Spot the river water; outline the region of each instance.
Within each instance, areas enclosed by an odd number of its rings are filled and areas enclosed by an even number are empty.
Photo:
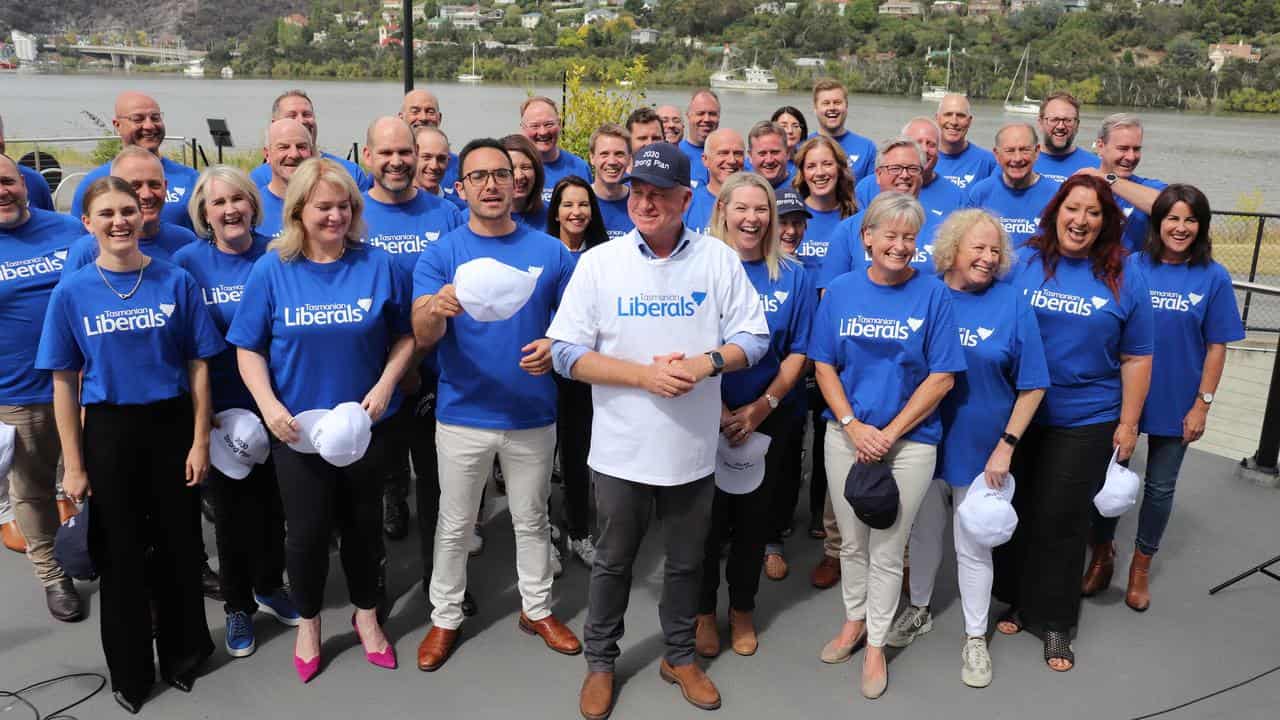
[[[273,98],[287,88],[303,87],[316,103],[320,146],[343,155],[355,141],[363,142],[364,129],[374,116],[398,111],[402,90],[399,82],[235,79],[198,79],[156,74],[62,74],[0,73],[0,108],[7,137],[97,135],[97,128],[80,112],[85,109],[109,120],[116,94],[131,88],[151,94],[160,102],[170,135],[195,136],[212,149],[205,118],[225,118],[238,149],[260,147]],[[1239,209],[1246,195],[1261,193],[1263,210],[1280,212],[1280,117],[1248,114],[1204,114],[1148,110],[1140,112],[1146,126],[1144,158],[1138,173],[1172,182],[1190,182],[1202,187],[1218,210]],[[560,99],[560,88],[418,82],[418,87],[430,87],[441,99],[445,128],[457,150],[470,137],[497,135],[517,131],[519,103],[530,91]],[[859,95],[851,98],[849,128],[878,141],[897,133],[912,116],[933,114],[934,106],[910,97]],[[803,109],[812,127],[815,123],[808,94],[722,92],[723,124],[744,131],[783,104]],[[1000,123],[1025,118],[1004,115],[999,102],[977,102],[970,140],[989,148]],[[654,89],[646,94],[650,103],[686,105],[689,89]],[[1116,109],[1087,108],[1083,114],[1081,141],[1095,133],[1102,117]]]

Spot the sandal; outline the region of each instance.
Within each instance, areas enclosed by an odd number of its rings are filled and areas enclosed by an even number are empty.
[[[1051,669],[1057,672],[1065,672],[1071,670],[1074,666],[1075,658],[1072,646],[1069,641],[1068,634],[1064,632],[1051,630],[1044,633],[1044,659]],[[1054,659],[1067,661],[1068,665],[1066,668],[1058,668],[1048,663]]]
[[[1014,609],[1009,609],[997,622],[996,628],[1002,635],[1015,635],[1022,631],[1023,627],[1023,623],[1018,611]]]

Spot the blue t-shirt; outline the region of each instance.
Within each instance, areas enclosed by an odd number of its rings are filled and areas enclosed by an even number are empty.
[[[1115,199],[1125,216],[1123,242],[1131,253],[1136,253],[1142,251],[1146,243],[1150,218],[1148,214],[1138,209],[1118,194],[1114,194]],[[1132,175],[1128,180],[1147,187],[1162,190],[1167,187],[1167,183],[1157,180],[1136,175]]]
[[[997,174],[975,184],[970,188],[967,201],[969,207],[981,208],[998,218],[1009,237],[1015,249],[1024,246],[1028,240],[1040,232],[1040,217],[1044,208],[1058,191],[1060,183],[1043,174],[1031,187],[1017,189],[1010,188],[1004,181],[1002,174]]]
[[[38,209],[30,209],[30,217],[22,225],[8,229],[0,228],[0,405],[22,405],[52,403],[51,375],[35,370],[36,351],[53,289],[59,280],[69,248],[85,231],[80,222],[65,215]]]
[[[177,397],[190,391],[188,364],[193,359],[214,357],[226,347],[222,337],[200,296],[200,288],[190,274],[167,261],[152,258],[143,271],[143,280],[131,297],[123,300],[104,283],[103,276],[116,291],[127,292],[137,281],[139,273],[101,270],[96,264],[82,268],[63,279],[53,291],[38,350],[35,367],[44,370],[82,370],[81,404],[143,405]]]
[[[423,252],[414,271],[413,298],[434,294],[453,281],[458,267],[474,259],[489,257],[520,270],[538,273],[535,289],[525,305],[506,321],[481,322],[464,313],[448,320],[446,332],[436,346],[439,369],[437,421],[469,427],[503,430],[531,429],[555,423],[557,389],[551,373],[533,377],[518,366],[526,344],[544,338],[576,263],[574,258],[559,239],[518,226],[512,234],[496,237],[480,236],[464,225],[432,244]]]
[[[451,152],[449,155],[450,161],[441,180],[440,187],[443,198],[448,201],[461,211],[467,208],[466,200],[456,192],[456,184],[459,179],[458,174],[459,162],[457,154]]]
[[[805,235],[796,250],[796,256],[803,264],[809,276],[810,284],[815,286],[819,271],[828,253],[831,236],[843,219],[840,208],[828,211],[822,211],[807,207],[812,216],[807,221]]]
[[[51,191],[48,183],[41,174],[32,168],[19,164],[18,169],[24,180],[27,188],[29,208],[50,211],[54,210]]]
[[[832,137],[846,152],[848,159],[848,165],[854,176],[855,184],[866,177],[874,175],[877,152],[875,142],[848,129],[838,137]],[[810,134],[810,138],[817,136],[817,132]]]
[[[806,354],[817,297],[804,269],[798,262],[785,259],[780,262],[778,280],[770,280],[767,266],[763,260],[743,263],[747,276],[759,294],[762,302],[770,335],[769,349],[757,363],[745,369],[724,375],[721,385],[722,400],[732,410],[754,401],[763,395],[778,373],[783,360],[793,353]],[[789,393],[783,401],[793,401],[796,393]]]
[[[939,149],[935,172],[950,181],[962,191],[969,189],[976,183],[1000,172],[999,167],[992,152],[973,143],[967,143],[964,150],[956,154],[950,154]]]
[[[348,248],[338,261],[317,264],[302,256],[284,263],[276,251],[269,251],[253,265],[243,294],[252,300],[241,305],[227,335],[227,343],[265,355],[276,396],[291,414],[313,409],[330,409],[343,402],[361,402],[383,374],[390,348],[401,336],[410,334],[410,295],[405,276],[395,271],[393,257],[377,247]],[[393,416],[402,399],[396,390],[381,420]]]
[[[1160,329],[1155,338],[1151,385],[1140,424],[1140,430],[1154,435],[1181,436],[1183,419],[1197,399],[1208,345],[1243,340],[1245,333],[1228,271],[1217,262],[1201,265],[1154,263],[1144,252],[1131,258],[1127,269],[1140,273],[1147,282],[1156,324]]]
[[[366,225],[366,236],[362,239],[368,244],[383,249],[392,255],[397,269],[411,285],[413,272],[419,255],[431,243],[463,224],[461,213],[450,202],[420,190],[408,203],[388,204],[375,200],[366,192],[364,196],[365,205],[363,215]]]
[[[692,191],[692,198],[689,206],[684,215],[684,225],[693,231],[703,234],[707,234],[710,228],[711,217],[717,201],[717,196],[710,192],[706,183]]]
[[[1153,314],[1145,279],[1137,272],[1124,272],[1118,299],[1093,273],[1090,259],[1060,257],[1053,278],[1046,281],[1041,255],[1035,251],[1024,261],[1019,261],[1013,284],[1036,313],[1050,371],[1051,384],[1036,416],[1036,422],[1054,427],[1075,427],[1117,420],[1121,409],[1121,355],[1152,355],[1154,341]]]
[[[691,188],[696,189],[709,181],[709,175],[702,158],[704,147],[691,144],[687,139],[681,139],[677,147],[689,158],[690,168]]]
[[[177,225],[190,230],[192,225],[188,210],[188,201],[200,174],[194,169],[164,157],[160,157],[166,184],[166,202],[160,213],[161,221]],[[69,214],[76,219],[83,215],[83,195],[90,185],[98,179],[110,175],[110,162],[88,172],[76,189]]]
[[[831,234],[827,257],[823,262],[818,278],[817,289],[828,288],[834,279],[847,272],[865,269],[871,261],[863,243],[861,229],[865,208],[854,215],[842,221]],[[933,237],[944,219],[926,210],[924,225],[916,235],[916,253],[910,264],[919,272],[930,275],[936,274],[933,256]]]
[[[941,175],[936,175],[930,183],[922,185],[918,199],[928,214],[934,216],[936,222],[941,222],[953,211],[966,206],[965,193],[949,182],[944,181]],[[855,198],[859,209],[865,209],[881,191],[876,178],[873,174],[858,182],[855,188]]]
[[[1035,171],[1056,181],[1062,183],[1079,169],[1084,168],[1098,168],[1101,162],[1097,155],[1083,148],[1077,146],[1073,151],[1064,155],[1052,155],[1042,150],[1033,166]]]
[[[549,203],[555,186],[562,178],[572,175],[576,175],[588,183],[592,181],[590,168],[586,161],[565,149],[561,148],[556,161],[543,163],[544,171],[544,185],[541,192],[544,207]],[[545,231],[545,223],[540,229]]]
[[[831,365],[837,371],[856,420],[883,429],[899,414],[920,384],[932,373],[965,371],[966,365],[956,326],[949,289],[933,275],[916,272],[907,282],[888,287],[872,282],[867,272],[848,273],[831,284],[820,303],[812,331],[808,356],[815,361]],[[943,434],[937,410],[903,437],[910,440],[937,446]],[[829,408],[823,417],[835,419]]]
[[[944,397],[940,406],[943,436],[938,452],[936,475],[954,486],[967,486],[981,472],[1004,431],[1019,391],[1049,387],[1049,375],[1042,341],[1035,315],[1014,287],[1006,283],[994,283],[981,292],[950,291],[967,370],[955,376],[954,388]]]
[[[188,229],[162,221],[156,234],[148,238],[139,238],[139,248],[142,253],[150,257],[172,262],[174,254],[184,246],[201,241],[196,235]],[[95,237],[90,234],[82,234],[80,238],[73,243],[68,252],[62,272],[64,278],[83,267],[92,263],[98,258],[99,246]]]
[[[374,180],[357,164],[345,158],[321,151],[320,157],[334,161],[346,169],[362,192],[371,188]],[[250,171],[250,178],[260,190],[265,188],[270,182],[272,178],[270,165],[264,162]]]
[[[261,212],[255,232],[271,238],[277,237],[282,231],[283,223],[283,199],[272,192],[266,185],[259,187],[262,205]]]
[[[240,254],[231,254],[219,250],[213,242],[192,243],[181,249],[174,255],[173,261],[193,276],[199,287],[202,300],[208,309],[219,332],[224,338],[241,304],[247,280],[254,263],[265,253],[269,238],[255,234],[248,250]],[[214,412],[237,407],[256,411],[256,406],[240,375],[235,346],[229,346],[208,362]]]
[[[634,223],[629,215],[627,206],[629,195],[615,200],[607,200],[597,197],[598,204],[607,235],[610,240],[618,238],[634,229]]]

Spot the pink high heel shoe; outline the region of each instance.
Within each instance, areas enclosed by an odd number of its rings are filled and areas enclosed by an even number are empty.
[[[318,655],[310,661],[304,661],[295,655],[293,659],[295,669],[301,681],[306,684],[318,673],[320,665],[320,656]]]
[[[389,641],[386,649],[377,653],[365,652],[366,658],[368,662],[378,667],[388,669],[396,669],[398,665],[396,656],[393,645]],[[353,613],[351,623],[363,648],[363,641],[356,620],[355,612]]]

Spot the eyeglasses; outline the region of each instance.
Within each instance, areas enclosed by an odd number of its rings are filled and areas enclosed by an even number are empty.
[[[534,132],[549,132],[559,128],[559,122],[549,121],[549,122],[535,123],[522,123],[522,127],[523,127]]]
[[[492,177],[496,185],[506,185],[512,183],[513,179],[513,174],[512,170],[504,168],[500,168],[495,170],[476,170],[466,174],[463,178],[474,185],[484,187]]]
[[[1074,117],[1043,117],[1042,120],[1045,124],[1052,127],[1057,125],[1070,126],[1074,125],[1078,123],[1078,118]]]
[[[884,165],[879,167],[890,175],[895,176],[901,175],[914,176],[920,175],[923,171],[923,167],[919,165],[898,165]]]
[[[149,114],[137,113],[125,116],[118,116],[118,119],[126,119],[130,122],[136,125],[140,125],[149,120],[154,124],[159,124],[163,122],[164,117],[162,112],[155,112]]]

